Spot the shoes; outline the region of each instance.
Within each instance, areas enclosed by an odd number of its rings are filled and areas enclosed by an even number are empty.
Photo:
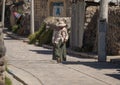
[[[66,61],[66,58],[63,58],[63,61]]]
[[[59,58],[57,58],[57,63],[61,63],[61,59]]]
[[[66,61],[66,57],[65,59],[64,57],[62,61],[61,58],[58,58],[56,59],[58,64],[59,63]]]
[[[52,58],[52,60],[57,60],[57,58]]]

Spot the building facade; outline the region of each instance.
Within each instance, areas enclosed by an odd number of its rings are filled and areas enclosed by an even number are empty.
[[[70,6],[69,0],[34,0],[34,4],[35,16],[35,28],[37,28],[37,30],[40,26],[40,25],[46,17],[50,16],[61,17],[65,17],[70,16],[71,13],[70,12],[71,7]]]

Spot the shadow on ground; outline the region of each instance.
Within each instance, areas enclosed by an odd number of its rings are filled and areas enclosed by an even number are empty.
[[[105,74],[108,76],[113,77],[120,80],[120,74]]]
[[[44,54],[48,55],[52,54],[52,51],[50,50],[31,50],[29,51],[35,52],[39,54]]]
[[[97,59],[96,55],[98,54],[92,53],[83,53],[85,54],[92,55],[92,57],[88,56],[80,55],[82,54],[77,54],[73,52],[73,53],[68,52],[67,55],[71,56],[72,57],[80,58],[87,59]],[[78,53],[80,53],[79,51]]]
[[[63,62],[63,64],[68,65],[76,65],[76,64],[80,65],[78,64],[87,66],[97,69],[119,69],[120,67],[120,65],[118,65],[108,62],[87,62],[73,61],[65,61],[67,62]]]
[[[113,74],[115,73],[107,74],[104,75],[109,76],[120,80],[120,65],[111,63],[109,62],[85,62],[75,61],[77,62],[73,61],[67,61],[62,63],[65,65],[83,65],[91,67],[99,70],[106,69],[112,69],[110,70],[115,69],[116,69],[117,73]]]

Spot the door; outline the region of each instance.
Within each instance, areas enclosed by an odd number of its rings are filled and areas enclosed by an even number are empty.
[[[63,13],[64,15],[64,10],[63,9],[64,7],[63,2],[53,2],[53,16],[57,17],[64,16]]]

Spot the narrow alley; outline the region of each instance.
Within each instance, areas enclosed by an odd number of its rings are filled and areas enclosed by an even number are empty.
[[[120,71],[119,70],[119,66],[111,63],[98,63],[97,60],[93,59],[76,58],[69,55],[67,55],[67,61],[62,63],[63,64],[58,64],[56,61],[52,60],[52,51],[51,49],[47,49],[45,48],[32,45],[30,45],[26,43],[21,40],[16,40],[11,38],[6,35],[4,38],[5,42],[5,45],[7,49],[6,55],[6,59],[8,67],[9,72],[13,75],[17,77],[18,80],[18,77],[21,82],[22,80],[23,85],[120,85],[120,81],[119,80],[120,78],[115,77],[113,76],[112,78],[112,75],[119,75]]]

